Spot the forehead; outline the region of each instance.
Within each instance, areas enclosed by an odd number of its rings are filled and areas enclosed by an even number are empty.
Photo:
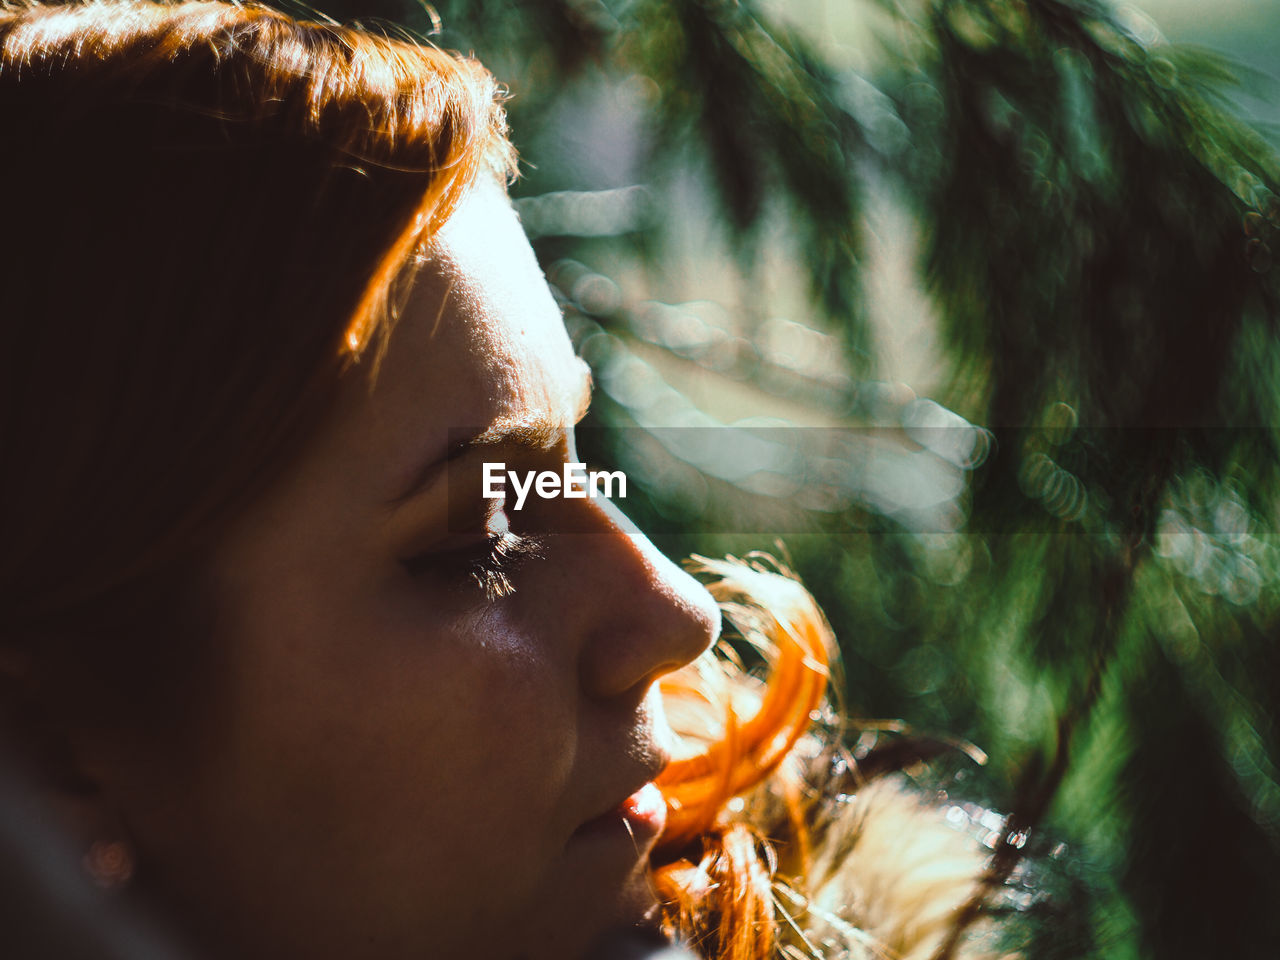
[[[558,309],[505,192],[495,183],[476,186],[435,238],[371,387],[363,377],[344,392],[331,439],[347,448],[347,461],[365,460],[379,464],[375,483],[392,487],[409,480],[417,467],[448,448],[451,430],[473,430],[534,420],[572,424],[581,401],[586,368],[573,352]]]
[[[480,418],[465,419],[459,426],[479,424],[495,416],[514,415],[524,406],[555,407],[562,401],[574,399],[582,376],[558,310],[505,191],[488,181],[472,193],[436,237],[418,288],[421,296],[406,314],[405,320],[447,319],[435,333],[449,344],[438,356],[456,351],[466,357],[465,372],[453,401],[462,412],[480,414]],[[467,395],[477,388],[485,397]],[[420,338],[422,329],[410,332]]]

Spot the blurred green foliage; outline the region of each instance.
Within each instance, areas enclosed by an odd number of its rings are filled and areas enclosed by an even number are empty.
[[[517,197],[583,188],[564,172],[565,103],[591,85],[638,90],[629,181],[653,186],[657,208],[619,240],[551,232],[537,243],[543,261],[654,262],[679,211],[661,185],[694,170],[744,274],[781,238],[810,284],[808,325],[838,337],[849,378],[843,387],[808,376],[805,402],[844,422],[884,425],[867,373],[874,341],[861,284],[866,198],[888,194],[911,211],[922,235],[917,279],[936,309],[951,377],[934,399],[989,432],[991,454],[967,475],[959,524],[927,528],[865,503],[815,514],[810,533],[784,537],[791,560],[821,601],[844,644],[848,704],[856,716],[904,719],[914,730],[968,737],[992,757],[959,788],[1011,814],[1009,835],[1030,830],[1039,884],[1054,891],[1025,908],[1028,957],[1271,957],[1280,938],[1280,560],[1275,539],[1280,472],[1280,338],[1278,334],[1280,167],[1272,147],[1231,112],[1234,66],[1209,52],[1163,44],[1145,23],[1092,0],[883,0],[839,7],[842,17],[876,16],[885,50],[874,76],[861,76],[823,56],[822,46],[757,3],[722,0],[444,0],[442,46],[473,50],[512,86],[511,118],[528,167]],[[642,315],[552,269],[578,342],[608,384],[646,378]],[[769,548],[771,537],[735,536],[655,474],[628,507],[643,528],[672,530],[659,540],[673,554]],[[780,377],[750,329],[717,336],[716,370],[775,395]],[[376,15],[427,32],[433,12],[394,0],[323,3],[333,16]],[[604,389],[594,422],[614,430],[642,425],[633,404]]]

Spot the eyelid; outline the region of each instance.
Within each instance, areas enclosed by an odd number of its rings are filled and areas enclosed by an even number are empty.
[[[500,534],[489,534],[481,538],[473,535],[465,545],[441,546],[401,562],[410,575],[415,577],[434,575],[454,593],[464,593],[468,587],[478,588],[489,602],[511,595],[516,591],[509,575],[530,559],[541,558],[542,538],[518,535],[507,530]]]
[[[434,521],[435,535],[428,539],[420,537],[402,560],[402,564],[426,564],[430,556],[444,556],[472,549],[479,550],[482,538],[501,537],[511,532],[510,503],[513,495],[509,489],[489,497],[483,496],[482,464],[489,461],[505,463],[507,470],[521,471],[550,469],[558,471],[563,463],[577,461],[576,432],[572,425],[561,429],[558,436],[547,447],[507,441],[482,450],[472,450],[449,467],[446,507],[443,518],[437,513]],[[536,506],[526,502],[521,517],[528,523],[537,512]],[[524,539],[529,539],[522,528],[521,534]]]

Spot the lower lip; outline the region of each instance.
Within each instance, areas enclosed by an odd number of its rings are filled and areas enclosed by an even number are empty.
[[[612,810],[581,825],[574,833],[574,839],[605,835],[614,833],[637,842],[648,842],[656,839],[661,833],[666,823],[667,809],[665,798],[655,784],[647,783]]]

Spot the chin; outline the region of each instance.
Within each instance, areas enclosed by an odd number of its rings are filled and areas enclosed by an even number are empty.
[[[634,883],[626,888],[619,899],[616,914],[617,924],[624,926],[657,928],[660,917],[660,906],[647,863],[637,871]]]
[[[623,882],[612,889],[593,878],[585,876],[570,878],[562,887],[554,905],[534,922],[539,932],[530,938],[528,950],[511,953],[511,960],[592,960],[614,955],[610,950],[598,954],[602,945],[652,937],[659,927],[660,907],[651,881],[647,862],[642,862]]]

